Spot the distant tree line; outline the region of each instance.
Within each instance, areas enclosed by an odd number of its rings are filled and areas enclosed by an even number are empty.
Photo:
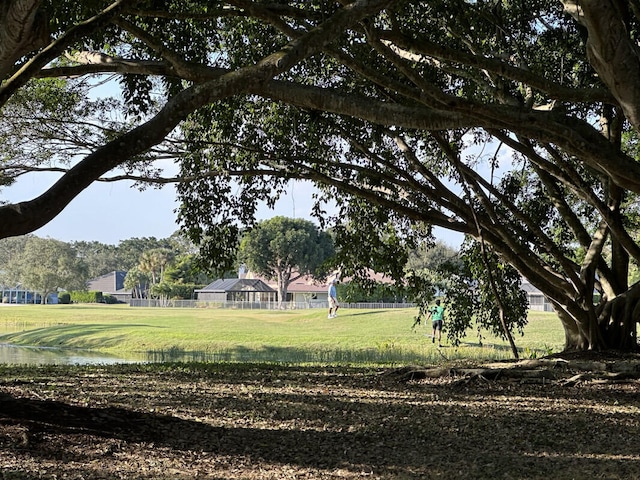
[[[0,284],[7,286],[20,286],[39,293],[44,297],[56,291],[74,292],[72,297],[81,301],[110,301],[94,294],[83,294],[88,281],[115,271],[126,271],[125,287],[131,290],[136,298],[151,296],[155,298],[193,298],[193,291],[220,277],[235,277],[241,264],[247,265],[251,271],[265,279],[275,281],[278,286],[279,298],[286,298],[288,285],[304,275],[309,275],[321,281],[340,270],[336,263],[336,254],[332,232],[321,231],[314,223],[306,220],[276,217],[257,224],[253,229],[245,231],[238,243],[237,265],[235,271],[221,272],[208,272],[197,254],[197,250],[188,240],[176,233],[167,238],[143,237],[124,240],[115,245],[92,241],[64,242],[49,238],[41,238],[32,234],[0,240]],[[382,284],[354,276],[355,281],[339,286],[340,296],[346,301],[395,301],[406,298],[407,294],[401,284]],[[457,251],[438,243],[434,248],[417,249],[412,254],[407,265],[411,269],[424,271],[435,270],[435,266],[457,255]],[[71,300],[66,296],[62,296],[63,301]]]
[[[211,279],[195,266],[193,247],[177,234],[165,239],[157,239],[153,237],[133,238],[121,241],[118,245],[105,244],[97,241],[64,242],[49,238],[41,238],[30,234],[0,240],[0,285],[19,286],[38,293],[45,299],[49,293],[60,291],[86,291],[88,281],[114,271],[128,271],[125,284],[141,295],[163,283],[190,284],[204,285]],[[184,293],[184,289],[176,287],[175,290]]]

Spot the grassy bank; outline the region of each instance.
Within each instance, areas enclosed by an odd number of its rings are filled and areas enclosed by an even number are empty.
[[[391,364],[428,363],[460,359],[480,360],[511,358],[507,343],[485,332],[481,347],[474,331],[470,331],[464,342],[458,347],[446,346],[438,350],[426,335],[431,331],[423,326],[411,330],[415,309],[365,310],[343,310],[337,319],[327,319],[325,310],[271,311],[255,310],[132,308],[125,305],[52,305],[0,306],[0,342],[22,345],[85,349],[130,357],[135,354],[141,359],[167,359],[184,358],[185,353],[195,360],[258,361],[283,361],[289,363]],[[562,349],[563,332],[555,314],[532,311],[524,337],[517,337],[517,343],[524,357],[538,356]]]

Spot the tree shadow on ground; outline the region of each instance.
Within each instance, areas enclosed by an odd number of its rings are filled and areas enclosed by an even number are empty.
[[[536,385],[504,385],[479,382],[456,389],[440,382],[404,385],[366,380],[352,390],[341,388],[339,382],[329,382],[323,390],[321,381],[304,382],[311,370],[305,369],[281,389],[275,381],[251,394],[231,396],[222,392],[189,390],[189,395],[168,391],[166,401],[174,406],[176,413],[166,414],[121,407],[91,407],[50,400],[17,397],[7,394],[0,395],[0,427],[20,427],[22,438],[0,435],[0,452],[29,457],[40,462],[64,461],[85,465],[87,479],[98,462],[116,462],[130,448],[146,449],[145,456],[171,458],[185,468],[207,468],[203,458],[230,457],[248,459],[249,464],[287,465],[326,473],[327,478],[340,478],[336,470],[351,478],[367,473],[382,478],[497,478],[547,479],[596,477],[609,478],[636,478],[640,473],[640,459],[635,438],[640,422],[637,413],[640,401],[635,395],[619,395],[610,391],[588,392],[580,403],[575,401],[581,390]],[[208,400],[206,411],[188,408],[188,399],[199,405]],[[211,415],[214,420],[201,421],[183,417]],[[107,447],[91,448],[92,443],[106,441]],[[232,411],[234,416],[218,423],[215,416],[229,416]],[[204,377],[198,377],[193,384],[202,384]],[[144,402],[144,391],[139,391],[140,401]],[[292,384],[304,390],[291,390]]]

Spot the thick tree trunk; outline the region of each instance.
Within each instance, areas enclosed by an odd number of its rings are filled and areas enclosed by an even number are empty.
[[[626,292],[608,301],[603,302],[595,308],[590,310],[583,310],[581,314],[569,313],[567,309],[558,304],[556,309],[565,331],[565,351],[605,350],[638,351],[637,332],[637,324],[640,319],[640,283],[634,285]]]
[[[290,281],[291,275],[290,271],[286,270],[284,271],[280,270],[277,274],[278,290],[278,305],[279,309],[284,309],[286,306],[286,300],[288,288]]]
[[[631,287],[628,291],[605,303],[598,310],[598,327],[605,341],[607,348],[623,350],[638,350],[637,335],[637,322],[640,321],[640,282]]]
[[[587,336],[581,327],[581,324],[572,316],[562,308],[556,308],[559,317],[564,329],[565,335],[565,350],[571,351],[572,350],[587,350],[589,347],[589,342]]]

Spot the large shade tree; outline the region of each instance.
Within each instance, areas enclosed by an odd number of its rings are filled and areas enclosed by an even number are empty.
[[[640,119],[640,65],[637,42],[640,13],[637,2],[607,0],[506,2],[451,0],[269,1],[69,1],[7,0],[0,8],[1,183],[6,184],[33,170],[60,170],[60,179],[47,190],[24,202],[0,206],[0,238],[28,233],[47,223],[92,182],[105,177],[180,182],[180,223],[214,265],[236,242],[239,228],[253,221],[256,201],[275,197],[290,178],[308,179],[321,187],[321,197],[337,199],[341,219],[365,214],[360,226],[375,230],[391,221],[401,237],[428,235],[430,226],[440,226],[474,237],[511,264],[552,300],[564,326],[567,349],[635,348],[640,292],[628,282],[629,267],[640,259],[636,235],[640,166],[637,160]],[[108,77],[122,88],[124,103],[89,95],[88,87]],[[168,155],[179,159],[180,176],[164,180],[152,161]]]
[[[63,290],[84,290],[88,279],[87,268],[82,259],[78,257],[78,253],[71,245],[54,239],[28,236],[21,252],[3,266],[2,278],[10,281],[6,283],[11,285],[20,283],[24,288],[38,293],[42,304],[47,303],[50,294]]]
[[[325,264],[334,253],[334,244],[328,233],[320,231],[317,226],[307,220],[277,216],[271,219],[259,222],[254,228],[244,233],[239,250],[240,259],[249,267],[251,271],[269,280],[275,280],[277,284],[279,301],[281,305],[286,301],[289,285],[304,276],[311,275],[318,279],[326,277]]]

